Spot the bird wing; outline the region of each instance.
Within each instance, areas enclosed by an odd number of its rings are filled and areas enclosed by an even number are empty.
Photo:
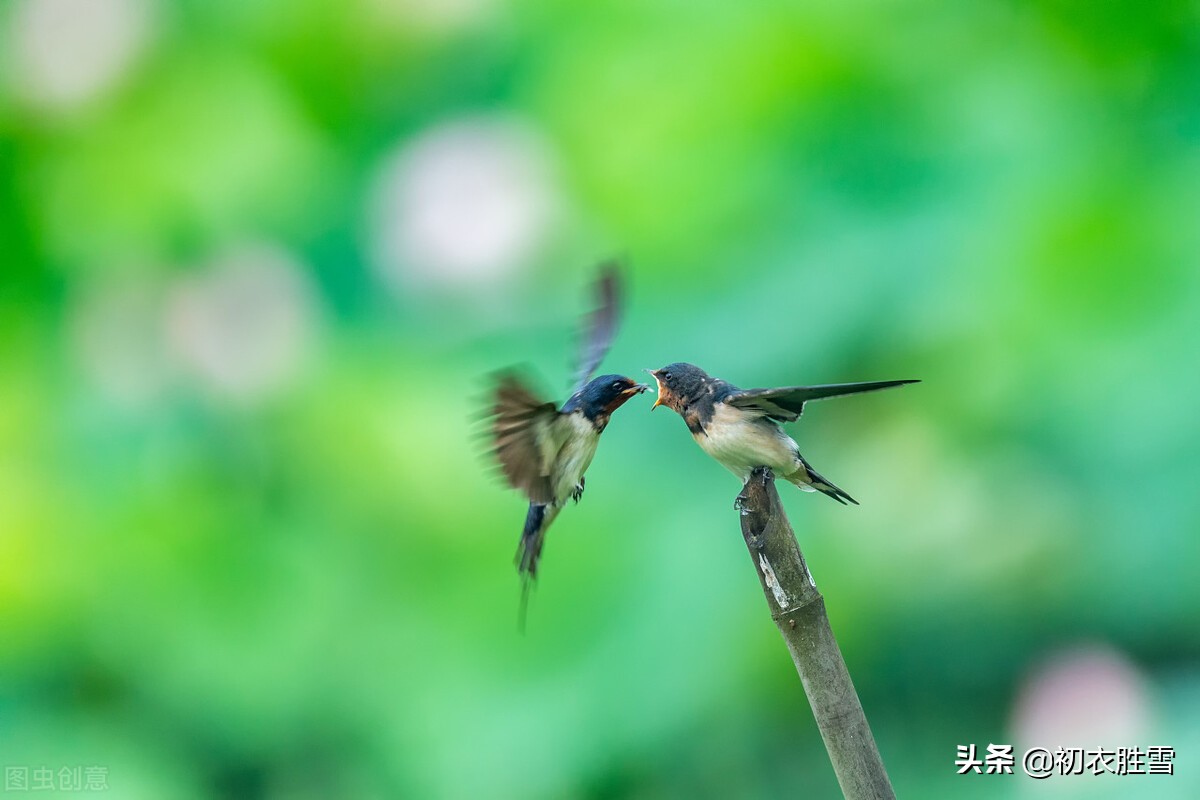
[[[723,400],[726,404],[752,411],[756,411],[777,421],[788,422],[797,420],[803,412],[804,404],[809,401],[884,389],[917,382],[913,380],[896,380],[892,381],[865,382],[824,385],[741,390],[726,396]]]
[[[599,305],[588,316],[582,338],[576,372],[576,379],[572,394],[583,388],[588,382],[608,351],[615,336],[619,314],[620,284],[617,260],[611,260],[601,266],[601,274],[596,284],[596,294]]]
[[[560,431],[557,423],[560,415],[553,403],[542,401],[514,375],[502,375],[495,388],[492,427],[495,456],[510,485],[526,494],[531,502],[543,504],[553,501],[551,474],[554,460],[559,448]]]

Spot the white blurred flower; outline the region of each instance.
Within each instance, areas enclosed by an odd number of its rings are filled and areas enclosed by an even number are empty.
[[[1151,727],[1151,704],[1145,680],[1137,667],[1121,653],[1106,645],[1089,645],[1057,652],[1030,671],[1019,693],[1013,712],[1013,733],[1018,749],[1039,746],[1053,750],[1058,747],[1109,747],[1143,745]]]
[[[150,0],[16,0],[10,11],[8,56],[11,81],[16,92],[32,105],[52,109],[69,109],[84,103],[115,83],[132,64],[149,39],[152,27]]]
[[[372,212],[372,245],[376,266],[384,280],[398,290],[410,283],[440,283],[461,286],[476,286],[507,274],[536,251],[549,237],[561,203],[547,146],[533,131],[510,120],[478,118],[442,124],[401,145],[382,165],[374,194]]]
[[[375,23],[389,28],[434,33],[446,33],[458,31],[484,22],[496,5],[495,0],[364,0],[370,19]]]
[[[161,333],[162,292],[160,286],[152,280],[121,278],[85,290],[73,305],[69,320],[73,350],[85,375],[101,394],[116,404],[132,410],[142,409],[158,399],[168,384],[168,360]]]
[[[170,347],[183,367],[217,395],[236,402],[252,402],[285,388],[299,373],[311,351],[316,332],[317,308],[315,293],[302,267],[288,255],[267,245],[243,248],[220,260],[203,273],[181,279],[172,291],[167,303],[167,330]]]

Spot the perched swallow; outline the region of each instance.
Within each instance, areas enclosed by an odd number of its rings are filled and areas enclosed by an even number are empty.
[[[904,380],[743,390],[725,381],[710,376],[691,363],[674,363],[656,370],[647,370],[658,382],[658,397],[652,409],[664,404],[681,415],[700,447],[745,482],[756,467],[764,466],[805,491],[819,491],[842,503],[858,503],[845,492],[815,471],[802,456],[796,442],[784,432],[779,423],[797,421],[808,401],[889,388],[919,381]]]
[[[584,475],[594,456],[601,435],[614,412],[636,394],[646,391],[648,387],[624,376],[611,374],[590,378],[610,347],[616,330],[618,313],[618,276],[614,265],[606,266],[598,283],[599,305],[586,326],[576,383],[572,395],[560,408],[539,398],[512,374],[503,374],[495,384],[492,429],[495,456],[510,485],[527,495],[529,506],[515,561],[528,589],[528,582],[536,578],[539,559],[547,529],[570,498],[578,501],[584,490]]]

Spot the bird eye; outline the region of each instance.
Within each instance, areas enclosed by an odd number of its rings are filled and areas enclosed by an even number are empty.
[[[614,389],[620,389],[622,385],[620,381],[614,381],[612,385],[613,390]]]
[[[665,370],[662,374],[663,379],[669,381],[672,377],[670,372]]]

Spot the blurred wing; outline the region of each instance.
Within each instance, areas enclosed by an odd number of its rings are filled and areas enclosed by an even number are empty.
[[[770,389],[754,389],[738,391],[723,399],[726,404],[757,412],[781,422],[795,421],[802,414],[805,403],[809,401],[879,390],[917,382],[913,380],[898,380],[894,381],[867,382],[798,387],[786,387]]]
[[[583,388],[604,358],[614,339],[618,320],[620,286],[617,261],[609,261],[602,264],[600,277],[596,285],[596,294],[599,305],[588,317],[583,333],[576,373],[576,379],[572,394]]]
[[[500,378],[495,390],[493,412],[494,453],[509,484],[522,492],[534,503],[548,503],[553,500],[550,475],[554,457],[557,451],[555,424],[559,416],[554,404],[541,401],[514,376],[506,375]]]

